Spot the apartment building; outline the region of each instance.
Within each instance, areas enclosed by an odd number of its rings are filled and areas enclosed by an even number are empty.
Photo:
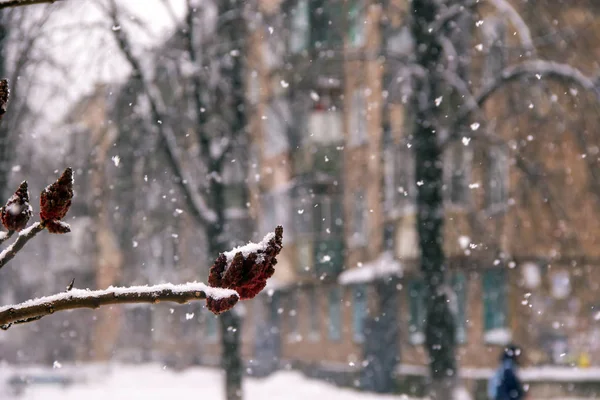
[[[417,390],[407,377],[425,375],[423,283],[419,272],[419,253],[416,229],[416,186],[411,138],[410,75],[402,69],[414,50],[406,23],[410,11],[405,0],[378,2],[351,0],[262,0],[262,19],[252,25],[247,57],[247,86],[251,142],[249,152],[250,209],[260,237],[280,223],[284,228],[284,246],[274,276],[261,296],[237,306],[244,313],[243,350],[251,374],[264,374],[284,364],[344,383],[374,390],[389,390],[391,383],[372,379],[374,365],[385,371],[396,369],[407,390]],[[594,293],[600,284],[598,273],[598,205],[596,192],[597,104],[573,87],[536,80],[515,82],[487,101],[484,112],[504,147],[477,137],[480,124],[475,120],[459,141],[450,143],[444,151],[445,240],[452,308],[456,319],[459,368],[477,377],[495,365],[502,345],[512,340],[526,347],[527,365],[600,363],[598,300]],[[220,352],[217,320],[201,308],[129,310],[121,345],[134,351],[136,360],[176,358],[218,366]],[[598,8],[582,0],[558,6],[550,1],[513,4],[530,26],[532,37],[552,37],[538,46],[538,56],[570,63],[589,75],[596,73],[600,56],[600,37]],[[464,42],[470,58],[469,79],[476,88],[510,63],[519,61],[523,52],[512,25],[491,8],[482,8],[480,20]],[[182,220],[183,234],[154,266],[173,263],[173,254],[181,255],[180,265],[193,265],[198,258],[197,233],[191,221]],[[163,243],[172,234],[157,227],[143,238]],[[195,269],[177,270],[173,264],[171,275],[179,280],[198,276]],[[245,171],[232,171],[231,201]],[[577,38],[552,31],[557,25],[577,29]],[[149,330],[134,337],[138,319],[144,320]],[[197,324],[166,323],[187,320],[190,314]],[[452,113],[451,101],[440,101]],[[135,347],[143,342],[143,354]],[[232,204],[231,211],[244,205]]]
[[[416,191],[411,143],[411,113],[405,98],[411,81],[395,60],[408,60],[413,49],[406,23],[408,4],[402,0],[384,3],[378,1],[300,1],[266,2],[264,23],[255,29],[249,71],[249,97],[254,109],[252,125],[260,174],[254,189],[254,207],[264,232],[279,223],[287,226],[284,251],[275,279],[278,287],[267,296],[278,335],[277,351],[280,358],[302,368],[360,374],[365,357],[377,343],[405,373],[425,364],[423,286],[419,272],[415,211]],[[596,222],[583,216],[597,213],[588,167],[582,159],[598,141],[589,133],[587,148],[582,148],[575,131],[597,126],[597,118],[589,118],[585,128],[573,124],[582,117],[577,108],[594,109],[593,100],[557,84],[520,82],[509,86],[486,104],[485,113],[507,147],[476,139],[479,123],[475,120],[462,139],[449,145],[444,153],[446,219],[444,246],[447,254],[460,367],[465,370],[492,368],[502,345],[513,340],[526,346],[528,365],[577,363],[581,358],[600,364],[598,345],[590,343],[597,332],[594,267]],[[476,88],[511,62],[518,62],[523,52],[513,33],[514,27],[491,8],[482,8],[480,22],[464,41],[472,61],[468,75]],[[598,23],[598,10],[584,2],[546,7],[539,3],[517,5],[533,32],[541,36],[553,25],[577,26]],[[547,43],[539,47],[542,58],[569,62],[591,75],[597,67],[592,56],[600,50],[597,31],[583,34],[587,49],[556,34],[559,50]],[[557,124],[556,109],[568,120]]]

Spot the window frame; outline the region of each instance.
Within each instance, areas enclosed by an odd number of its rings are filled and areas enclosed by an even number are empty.
[[[487,333],[494,330],[505,329],[509,329],[508,312],[508,296],[507,273],[503,268],[486,268],[482,274],[482,290],[483,312],[483,332]]]
[[[368,287],[364,284],[359,284],[355,285],[352,285],[352,303],[353,333],[353,338],[355,342],[360,343],[364,342],[365,338],[365,321],[369,314],[368,303]]]
[[[342,288],[338,286],[334,286],[329,289],[328,296],[328,340],[334,342],[338,342],[342,340],[343,333],[342,328],[342,303],[343,297]]]
[[[425,300],[425,285],[421,278],[412,278],[407,282],[408,294],[409,316],[409,343],[413,345],[422,345],[425,341],[425,321],[426,317]]]

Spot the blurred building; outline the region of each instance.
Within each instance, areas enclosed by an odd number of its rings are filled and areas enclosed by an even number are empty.
[[[252,130],[259,168],[253,187],[261,233],[280,223],[286,228],[284,252],[274,279],[279,286],[269,295],[271,323],[279,337],[271,342],[281,360],[321,376],[351,376],[359,382],[370,359],[387,371],[392,364],[404,375],[421,374],[427,358],[424,349],[424,290],[419,271],[419,252],[415,222],[416,187],[411,146],[411,104],[406,101],[411,89],[411,74],[406,65],[415,50],[405,21],[410,13],[408,2],[328,1],[264,2],[266,15],[254,32],[249,60],[248,91],[253,110]],[[594,338],[598,329],[597,276],[597,219],[585,216],[598,214],[594,175],[599,161],[586,162],[600,141],[591,131],[598,121],[581,110],[598,114],[593,97],[570,88],[538,79],[513,82],[487,103],[483,111],[499,140],[482,140],[476,118],[444,150],[446,220],[444,243],[447,257],[450,300],[456,318],[459,367],[467,372],[495,366],[501,346],[512,340],[525,346],[528,365],[576,363],[581,354],[600,365],[600,350]],[[600,51],[600,32],[585,27],[598,26],[600,15],[592,3],[584,1],[560,5],[551,2],[521,3],[517,6],[534,37],[553,37],[536,43],[541,58],[568,62],[590,76],[598,71],[596,58]],[[482,7],[479,21],[466,20],[456,50],[459,76],[476,88],[491,82],[506,66],[534,55],[523,48],[512,24],[494,9]],[[457,98],[451,95],[435,104],[457,114]],[[576,30],[577,41],[556,26]]]
[[[250,158],[248,171],[231,166],[227,199],[229,217],[249,222],[245,204],[240,203],[239,187],[246,179],[251,190],[250,209],[258,239],[279,224],[284,225],[284,246],[275,275],[262,295],[235,307],[244,314],[243,351],[251,374],[264,374],[284,364],[344,383],[382,391],[392,389],[385,371],[395,370],[406,385],[426,374],[424,289],[419,272],[419,251],[415,220],[416,187],[411,132],[411,71],[407,66],[415,51],[406,22],[411,10],[404,0],[377,2],[345,0],[263,0],[261,18],[253,22],[247,56],[247,86],[251,145],[239,151]],[[476,117],[444,150],[445,237],[450,301],[456,319],[459,367],[468,376],[495,366],[501,346],[512,340],[526,347],[527,365],[574,364],[583,355],[594,365],[600,365],[598,274],[600,218],[599,207],[597,104],[576,89],[535,79],[512,82],[490,100],[483,111],[499,140],[482,140]],[[150,128],[142,122],[147,108],[133,79],[114,93],[111,110],[95,123],[111,119],[120,132],[117,146],[104,156],[120,155],[123,169],[112,173],[121,191],[109,200],[111,219],[122,254],[120,273],[98,263],[97,283],[153,283],[204,279],[211,260],[206,260],[201,230],[185,215],[178,217],[178,202],[166,206],[165,196],[179,198],[159,154],[152,154],[156,144],[145,142]],[[196,362],[218,366],[220,352],[217,320],[197,305],[178,307],[134,307],[123,310],[112,355],[130,361],[160,360],[181,364]],[[576,1],[558,6],[550,0],[518,4],[534,38],[541,58],[567,61],[589,75],[595,72],[600,51],[599,9],[590,2]],[[467,21],[456,52],[463,58],[456,73],[476,88],[493,79],[508,64],[533,55],[524,51],[507,19],[489,8],[482,8],[481,21]],[[174,35],[156,58],[157,80],[163,93],[175,93],[185,85],[185,73],[174,67],[183,38]],[[180,103],[171,112],[189,168],[195,169],[193,143],[184,138],[193,125]],[[449,95],[436,105],[456,114],[457,99]],[[567,26],[578,35],[559,34],[555,26]],[[151,176],[143,184],[133,176]]]

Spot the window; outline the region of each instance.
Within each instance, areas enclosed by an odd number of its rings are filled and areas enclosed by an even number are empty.
[[[359,191],[354,199],[353,214],[353,230],[352,241],[354,245],[361,245],[366,244],[367,240],[367,205],[366,196],[364,191]]]
[[[326,195],[321,195],[315,196],[307,195],[302,198],[297,199],[295,203],[295,210],[293,214],[296,231],[300,234],[316,235],[330,238],[333,236],[340,236],[343,231],[343,212],[340,197],[335,195],[330,196]]]
[[[343,140],[342,125],[342,115],[339,111],[328,109],[330,110],[314,110],[310,113],[309,120],[309,126],[308,139],[312,142],[323,144],[329,144],[341,142]]]
[[[213,341],[217,339],[217,316],[205,309],[205,319],[204,317],[205,323],[205,336],[208,341]]]
[[[272,193],[264,193],[261,198],[261,223],[262,225],[261,230],[264,232],[270,232],[276,225],[277,218],[275,210],[275,198]]]
[[[361,343],[364,339],[364,330],[365,320],[368,314],[367,293],[366,287],[363,285],[358,285],[353,287],[353,332],[354,340]]]
[[[313,271],[314,266],[313,259],[313,250],[312,243],[308,241],[300,241],[296,243],[297,249],[297,254],[298,270],[302,273],[307,273]]]
[[[367,125],[366,116],[367,106],[366,102],[365,89],[361,88],[354,91],[351,98],[349,128],[350,145],[357,146],[366,143],[367,139]]]
[[[415,169],[413,151],[406,143],[403,143],[392,147],[386,148],[383,155],[384,159],[384,208],[387,213],[392,213],[413,204],[416,195],[415,178]]]
[[[289,192],[286,190],[280,190],[263,194],[261,200],[262,217],[261,220],[261,228],[263,232],[268,232],[273,230],[275,226],[280,225],[285,226],[290,226],[289,222],[291,218],[291,204],[289,200]],[[293,232],[288,231],[288,238],[283,240],[288,241],[293,238]]]
[[[467,293],[467,277],[465,273],[459,271],[454,274],[452,278],[452,286],[456,301],[454,310],[456,323],[456,339],[457,343],[466,343],[467,325],[466,307]]]
[[[384,224],[383,241],[383,251],[394,252],[395,248],[396,223],[394,222]]]
[[[416,345],[424,343],[424,328],[426,316],[424,290],[424,286],[421,280],[414,279],[409,281],[408,285],[409,305],[410,312],[409,323],[409,342]]]
[[[488,152],[488,171],[487,188],[486,192],[487,196],[487,207],[504,207],[506,204],[508,196],[508,159],[506,150],[499,146],[492,146]]]
[[[349,18],[349,40],[351,45],[355,47],[359,47],[364,45],[365,39],[365,16],[363,10],[364,5],[362,1],[358,0],[351,0],[348,14]]]
[[[283,97],[279,97],[271,101],[265,113],[265,130],[264,151],[267,156],[273,156],[281,153],[287,150],[289,146],[287,131],[292,121],[292,118],[289,103],[287,99]]]
[[[328,297],[329,321],[328,330],[328,334],[329,340],[333,341],[337,341],[341,340],[342,331],[341,310],[341,289],[338,287],[334,287],[330,289]]]
[[[472,155],[471,147],[462,145],[464,143],[455,143],[447,149],[445,162],[446,188],[446,197],[449,202],[454,205],[468,205],[470,192],[469,189]]]
[[[340,26],[339,18],[344,15],[342,1],[338,0],[310,0],[310,28],[311,36],[310,43],[317,49],[328,49],[341,48],[343,43]]]
[[[309,337],[314,339],[320,337],[320,324],[319,299],[317,290],[314,286],[307,289],[307,293],[310,311],[309,320]]]
[[[290,12],[291,18],[290,25],[291,23],[290,34],[290,41],[289,45],[291,53],[299,53],[307,49],[309,41],[310,32],[309,17],[309,0],[298,0],[297,3]]]
[[[297,291],[293,290],[288,294],[287,305],[287,310],[286,310],[288,318],[288,324],[289,334],[296,336],[298,333],[298,306]]]
[[[501,342],[506,341],[507,313],[506,282],[505,270],[496,268],[494,269],[488,269],[483,272],[483,282],[484,328],[487,342]]]

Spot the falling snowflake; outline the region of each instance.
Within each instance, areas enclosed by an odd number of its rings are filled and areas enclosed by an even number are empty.
[[[113,156],[112,159],[113,162],[116,167],[118,167],[120,163],[120,158],[117,154],[117,156]]]

